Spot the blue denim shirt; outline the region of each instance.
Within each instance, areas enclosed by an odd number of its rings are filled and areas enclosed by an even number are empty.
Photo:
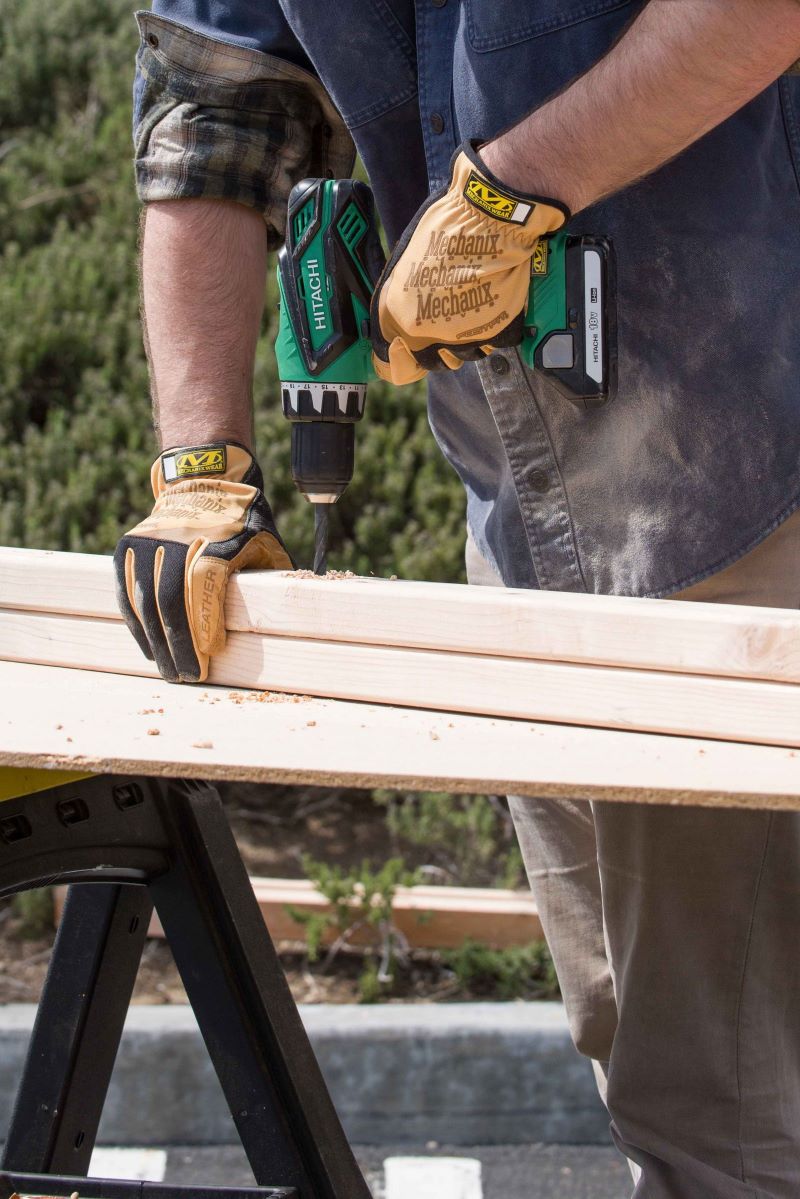
[[[619,392],[615,401],[601,411],[580,412],[507,351],[430,382],[430,421],[439,445],[465,483],[470,528],[480,551],[510,586],[662,596],[696,582],[749,550],[800,505],[800,79],[786,75],[722,125],[650,177],[574,217],[571,230],[607,234],[615,243],[618,279]],[[397,238],[427,193],[446,179],[452,151],[463,138],[489,139],[593,65],[643,6],[643,0],[408,0],[236,0],[155,0],[154,12],[214,40],[283,58],[318,75],[345,121],[366,165],[389,238]]]

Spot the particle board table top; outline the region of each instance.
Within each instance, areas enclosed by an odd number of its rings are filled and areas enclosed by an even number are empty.
[[[788,748],[469,715],[209,686],[176,686],[148,678],[6,661],[0,663],[0,764],[13,767],[197,777],[265,782],[529,795],[682,804],[800,808],[800,751]]]

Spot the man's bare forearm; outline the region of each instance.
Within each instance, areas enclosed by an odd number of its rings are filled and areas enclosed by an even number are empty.
[[[145,212],[142,246],[142,304],[157,430],[162,448],[220,440],[236,441],[250,448],[252,437],[252,376],[266,283],[266,230],[261,214],[238,204],[217,200],[176,200],[150,203]]]
[[[522,191],[560,199],[575,212],[649,174],[742,107],[786,70],[800,56],[800,0],[652,0],[605,58],[558,96],[480,150],[485,163],[503,182]]]

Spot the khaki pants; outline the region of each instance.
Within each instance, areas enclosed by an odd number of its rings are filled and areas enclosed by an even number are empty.
[[[612,1137],[633,1165],[636,1199],[795,1199],[800,1195],[800,813],[557,801],[509,797],[532,889],[558,972],[573,1038],[579,1051],[593,1059],[600,1089],[610,1114]],[[800,513],[796,513],[746,557],[674,599],[800,608]],[[470,582],[502,584],[471,543],[466,556]]]

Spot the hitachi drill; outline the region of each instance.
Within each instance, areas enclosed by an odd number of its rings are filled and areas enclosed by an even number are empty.
[[[355,425],[363,415],[368,380],[373,379],[369,330],[369,300],[384,264],[371,191],[367,185],[353,180],[308,179],[296,184],[289,197],[286,241],[278,257],[280,319],[276,350],[284,414],[292,424],[291,464],[294,483],[315,507],[315,573],[325,573],[329,506],[343,494],[354,473]],[[527,365],[547,376],[564,398],[583,409],[599,408],[613,397],[616,384],[613,253],[608,239],[560,232],[539,242],[534,254],[521,354]]]

